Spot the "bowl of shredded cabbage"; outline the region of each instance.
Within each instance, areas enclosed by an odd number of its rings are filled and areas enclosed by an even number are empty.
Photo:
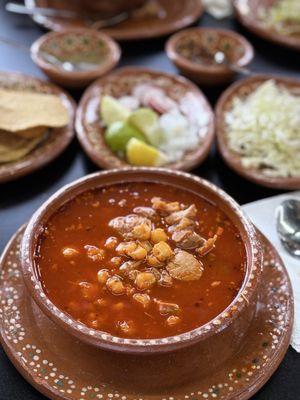
[[[216,125],[218,145],[221,154],[227,164],[239,174],[261,185],[281,189],[300,189],[300,82],[294,79],[282,78],[263,75],[243,79],[226,90],[218,102],[216,109]]]
[[[300,51],[300,0],[233,0],[236,15],[239,21],[248,29],[267,40]]]

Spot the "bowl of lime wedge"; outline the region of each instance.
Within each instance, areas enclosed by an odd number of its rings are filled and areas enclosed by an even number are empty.
[[[184,78],[156,71],[134,67],[126,67],[118,70],[98,80],[86,90],[79,104],[76,121],[76,128],[79,140],[87,155],[98,165],[103,168],[118,168],[132,166],[143,166],[164,167],[185,170],[189,170],[200,164],[208,154],[214,135],[214,119],[212,109],[201,91],[193,84]]]

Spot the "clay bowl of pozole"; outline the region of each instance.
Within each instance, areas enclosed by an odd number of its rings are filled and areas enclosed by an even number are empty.
[[[169,382],[178,382],[193,373],[196,364],[206,372],[234,354],[246,335],[256,310],[261,264],[261,250],[253,227],[232,198],[209,182],[187,173],[155,168],[130,168],[96,173],[82,178],[58,191],[33,215],[25,231],[21,249],[22,267],[25,282],[31,296],[44,313],[55,323],[82,341],[100,349],[110,350],[112,355],[122,361],[135,379],[146,371],[157,377],[168,374]],[[168,370],[170,364],[180,367]],[[137,356],[139,360],[137,372],[136,360]],[[149,357],[157,362],[148,362]]]

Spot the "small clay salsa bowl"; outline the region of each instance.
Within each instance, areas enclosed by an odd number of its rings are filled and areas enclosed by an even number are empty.
[[[191,378],[199,365],[203,374],[219,365],[235,353],[246,336],[257,307],[262,260],[262,254],[255,229],[232,198],[212,184],[198,177],[186,173],[156,168],[130,168],[126,169],[105,171],[86,176],[62,188],[43,204],[32,217],[28,224],[22,241],[21,252],[22,270],[27,289],[38,306],[52,321],[80,340],[98,348],[109,350],[112,354],[112,359],[126,368],[126,378],[130,383],[131,379],[138,384],[149,384],[151,388],[166,384],[179,384]],[[39,270],[36,265],[35,256],[40,250],[39,240],[49,219],[58,212],[68,202],[81,194],[93,189],[130,183],[136,186],[141,185],[160,184],[156,189],[159,197],[159,188],[168,185],[180,191],[202,197],[225,213],[237,230],[238,235],[245,248],[245,269],[243,282],[235,297],[229,306],[209,322],[190,331],[169,337],[145,339],[125,338],[91,328],[76,320],[53,304],[42,285]],[[109,213],[106,207],[102,212]],[[101,204],[98,210],[101,214]]]
[[[108,95],[118,99],[121,97],[131,95],[132,91],[139,85],[150,85],[163,90],[168,97],[173,101],[177,103],[184,99],[193,98],[192,102],[188,101],[187,109],[191,115],[202,117],[204,121],[198,130],[199,142],[195,147],[189,150],[185,151],[182,158],[176,161],[170,162],[164,165],[167,168],[188,171],[200,165],[206,158],[210,150],[214,137],[214,115],[210,105],[204,94],[198,87],[188,80],[183,77],[163,72],[141,67],[125,67],[117,69],[111,73],[99,79],[87,88],[80,101],[78,111],[76,115],[76,130],[79,141],[87,155],[100,167],[105,169],[120,168],[125,168],[131,165],[124,159],[119,157],[113,153],[106,143],[105,138],[105,128],[100,113],[101,101],[104,95]]]
[[[254,56],[254,51],[252,45],[242,36],[230,30],[210,28],[200,28],[196,27],[181,31],[173,35],[166,43],[166,50],[167,54],[170,59],[184,75],[197,83],[210,86],[224,84],[234,79],[236,73],[228,66],[224,64],[228,63],[240,67],[244,67],[250,63]],[[213,61],[213,55],[219,51],[225,54],[226,59],[225,63],[219,65]]]
[[[121,52],[120,48],[115,41],[105,34],[92,29],[82,28],[66,29],[61,32],[52,32],[44,35],[32,44],[31,49],[31,56],[33,60],[46,75],[52,80],[62,86],[73,88],[84,87],[96,79],[104,75],[116,66],[120,60]]]

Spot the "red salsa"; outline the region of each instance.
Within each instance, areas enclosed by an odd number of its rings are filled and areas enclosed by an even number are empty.
[[[49,219],[40,237],[35,256],[35,263],[45,293],[56,306],[89,327],[121,337],[134,338],[159,338],[176,335],[196,328],[210,321],[225,309],[233,300],[241,287],[245,274],[246,254],[244,245],[236,227],[220,209],[197,194],[171,186],[140,182],[114,185],[86,192],[65,204]]]

